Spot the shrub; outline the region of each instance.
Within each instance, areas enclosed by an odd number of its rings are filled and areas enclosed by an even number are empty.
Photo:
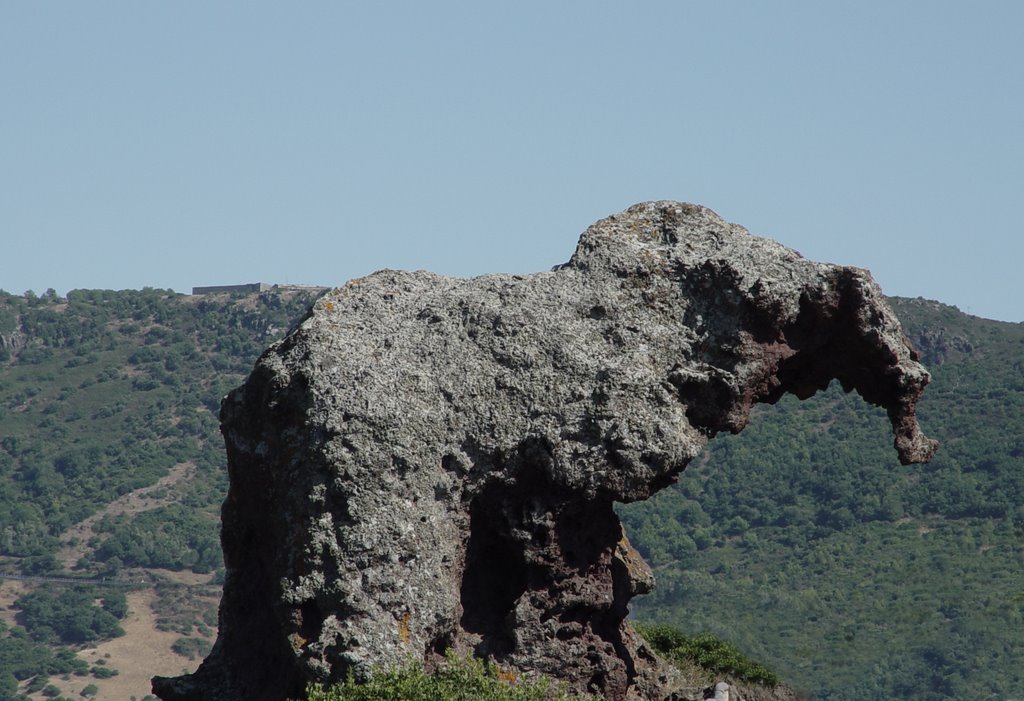
[[[366,683],[356,682],[351,676],[345,681],[326,689],[317,683],[307,689],[307,701],[584,701],[587,697],[574,696],[553,686],[551,680],[544,678],[532,679],[516,678],[514,673],[506,671],[491,663],[471,658],[460,659],[449,653],[447,666],[432,674],[427,673],[419,663],[413,663],[404,668],[374,673]]]
[[[172,645],[172,650],[177,654],[186,657],[190,660],[194,660],[197,657],[202,657],[208,654],[209,648],[208,642],[200,638],[186,637],[179,637]]]
[[[35,693],[40,691],[46,687],[48,683],[48,678],[44,675],[38,675],[30,681],[25,690],[28,693]]]
[[[764,666],[749,659],[735,646],[720,639],[708,632],[703,632],[691,637],[670,626],[664,625],[637,625],[637,630],[656,651],[672,662],[689,661],[697,664],[715,674],[727,675],[736,680],[759,684],[775,688],[780,682],[778,676]]]
[[[37,590],[19,597],[15,604],[21,610],[17,619],[30,633],[33,639],[44,642],[50,642],[58,638],[69,645],[120,636],[124,634],[115,616],[93,605],[95,593],[92,588],[79,586],[61,591]]]

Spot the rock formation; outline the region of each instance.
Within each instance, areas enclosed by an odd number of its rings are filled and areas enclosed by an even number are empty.
[[[670,484],[717,432],[742,430],[754,402],[773,402],[789,391],[805,399],[834,380],[889,412],[902,462],[928,461],[936,445],[919,432],[914,407],[929,378],[875,283],[865,270],[811,262],[698,206],[673,202],[642,203],[590,226],[569,262],[545,273],[453,279],[425,272],[380,271],[322,296],[293,334],[263,354],[247,382],[224,399],[221,413],[231,476],[221,532],[227,571],[216,647],[193,676],[154,680],[154,690],[165,701],[273,701],[300,696],[305,684],[419,659],[432,665],[448,648],[490,657],[518,673],[543,673],[614,701],[665,698],[673,680],[625,620],[629,598],[651,589],[654,577],[623,534],[612,504],[642,499]]]

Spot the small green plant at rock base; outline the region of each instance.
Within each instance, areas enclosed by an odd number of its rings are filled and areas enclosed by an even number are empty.
[[[318,683],[307,688],[307,701],[598,701],[595,697],[575,696],[559,688],[548,678],[525,679],[490,662],[469,658],[459,658],[450,653],[445,667],[432,674],[425,671],[422,664],[415,662],[397,670],[376,672],[364,683],[358,682],[350,675],[347,680],[326,689]]]
[[[759,684],[774,688],[781,682],[778,676],[761,664],[751,661],[735,646],[707,632],[703,632],[691,637],[670,626],[664,625],[641,625],[635,625],[637,630],[656,651],[671,662],[693,662],[714,674],[727,675],[735,680]]]

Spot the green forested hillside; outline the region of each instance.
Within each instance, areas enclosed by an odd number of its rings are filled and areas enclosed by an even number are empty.
[[[827,699],[1005,698],[1024,693],[1024,500],[1024,326],[980,320],[938,303],[897,299],[892,302],[935,377],[920,408],[923,428],[943,446],[931,465],[903,467],[897,463],[885,414],[834,388],[804,403],[789,397],[757,410],[746,430],[737,436],[719,436],[670,490],[621,510],[630,537],[657,570],[658,588],[633,608],[639,620],[676,625],[690,634],[710,631],[772,667],[784,679]],[[134,578],[140,567],[208,572],[221,566],[216,515],[226,487],[223,451],[216,415],[220,397],[245,377],[259,353],[304,313],[314,294],[278,291],[249,295],[194,297],[158,290],[0,296],[0,572]],[[16,625],[0,623],[0,701],[16,697],[17,681],[43,686],[47,674],[84,673],[83,664],[61,648],[89,636],[116,635],[119,604],[110,590],[76,587],[18,600]],[[70,528],[125,494],[177,474],[183,478],[150,494],[164,500],[139,512],[108,513],[92,525],[87,543],[68,538]],[[166,608],[180,617],[180,592],[166,595]],[[39,614],[49,608],[67,612],[59,618]],[[192,631],[193,622],[184,619],[172,625]]]
[[[126,563],[176,568],[197,566],[208,570],[220,563],[216,534],[190,527],[201,512],[212,512],[222,500],[226,482],[217,415],[220,398],[245,377],[259,353],[304,312],[313,298],[308,294],[268,292],[260,295],[193,297],[152,289],[140,291],[72,291],[65,300],[50,294],[39,297],[0,294],[0,399],[0,555],[27,557],[52,553],[59,533],[120,495],[155,482],[176,464],[195,463],[197,478],[172,519],[147,518],[136,526],[139,537],[124,536],[125,522],[100,550],[101,557],[120,557]],[[174,522],[176,528],[163,531],[159,547],[145,543],[143,535],[161,529],[161,521]]]
[[[716,437],[704,458],[690,467],[676,486],[645,502],[620,509],[634,544],[647,556],[659,576],[656,591],[633,607],[638,619],[673,623],[691,632],[707,629],[774,665],[782,677],[826,700],[1007,698],[1024,693],[1024,326],[978,319],[938,303],[899,299],[893,305],[934,376],[919,409],[923,430],[943,444],[932,464],[903,467],[897,462],[885,413],[835,387],[803,403],[789,396],[774,406],[760,407],[741,435]]]
[[[193,297],[148,288],[141,291],[72,291],[65,300],[50,292],[41,296],[0,294],[0,573],[53,576],[136,578],[141,567],[210,572],[221,566],[218,515],[226,487],[225,457],[217,417],[220,398],[245,378],[260,352],[299,319],[316,296],[313,292],[275,290],[259,294]],[[87,584],[54,584],[16,599],[14,627],[0,619],[0,701],[17,697],[17,683],[31,680],[28,689],[42,689],[47,676],[89,669],[60,647],[121,634],[116,620],[125,614],[106,605],[119,591]],[[167,503],[109,513],[92,526],[88,542],[78,543],[68,529],[124,495],[176,475],[183,477],[147,496]],[[194,627],[189,619],[173,626],[183,632]],[[195,638],[183,638],[182,645],[203,643]],[[159,587],[162,600],[176,595]]]

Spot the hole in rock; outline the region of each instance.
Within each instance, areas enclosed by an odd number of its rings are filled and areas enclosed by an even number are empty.
[[[528,582],[528,574],[521,547],[508,534],[500,500],[492,495],[483,493],[473,501],[470,511],[470,536],[467,546],[466,561],[461,587],[461,601],[463,609],[461,624],[466,631],[480,635],[482,639],[476,651],[478,655],[502,656],[512,652],[514,643],[506,619],[520,596],[525,592]]]

